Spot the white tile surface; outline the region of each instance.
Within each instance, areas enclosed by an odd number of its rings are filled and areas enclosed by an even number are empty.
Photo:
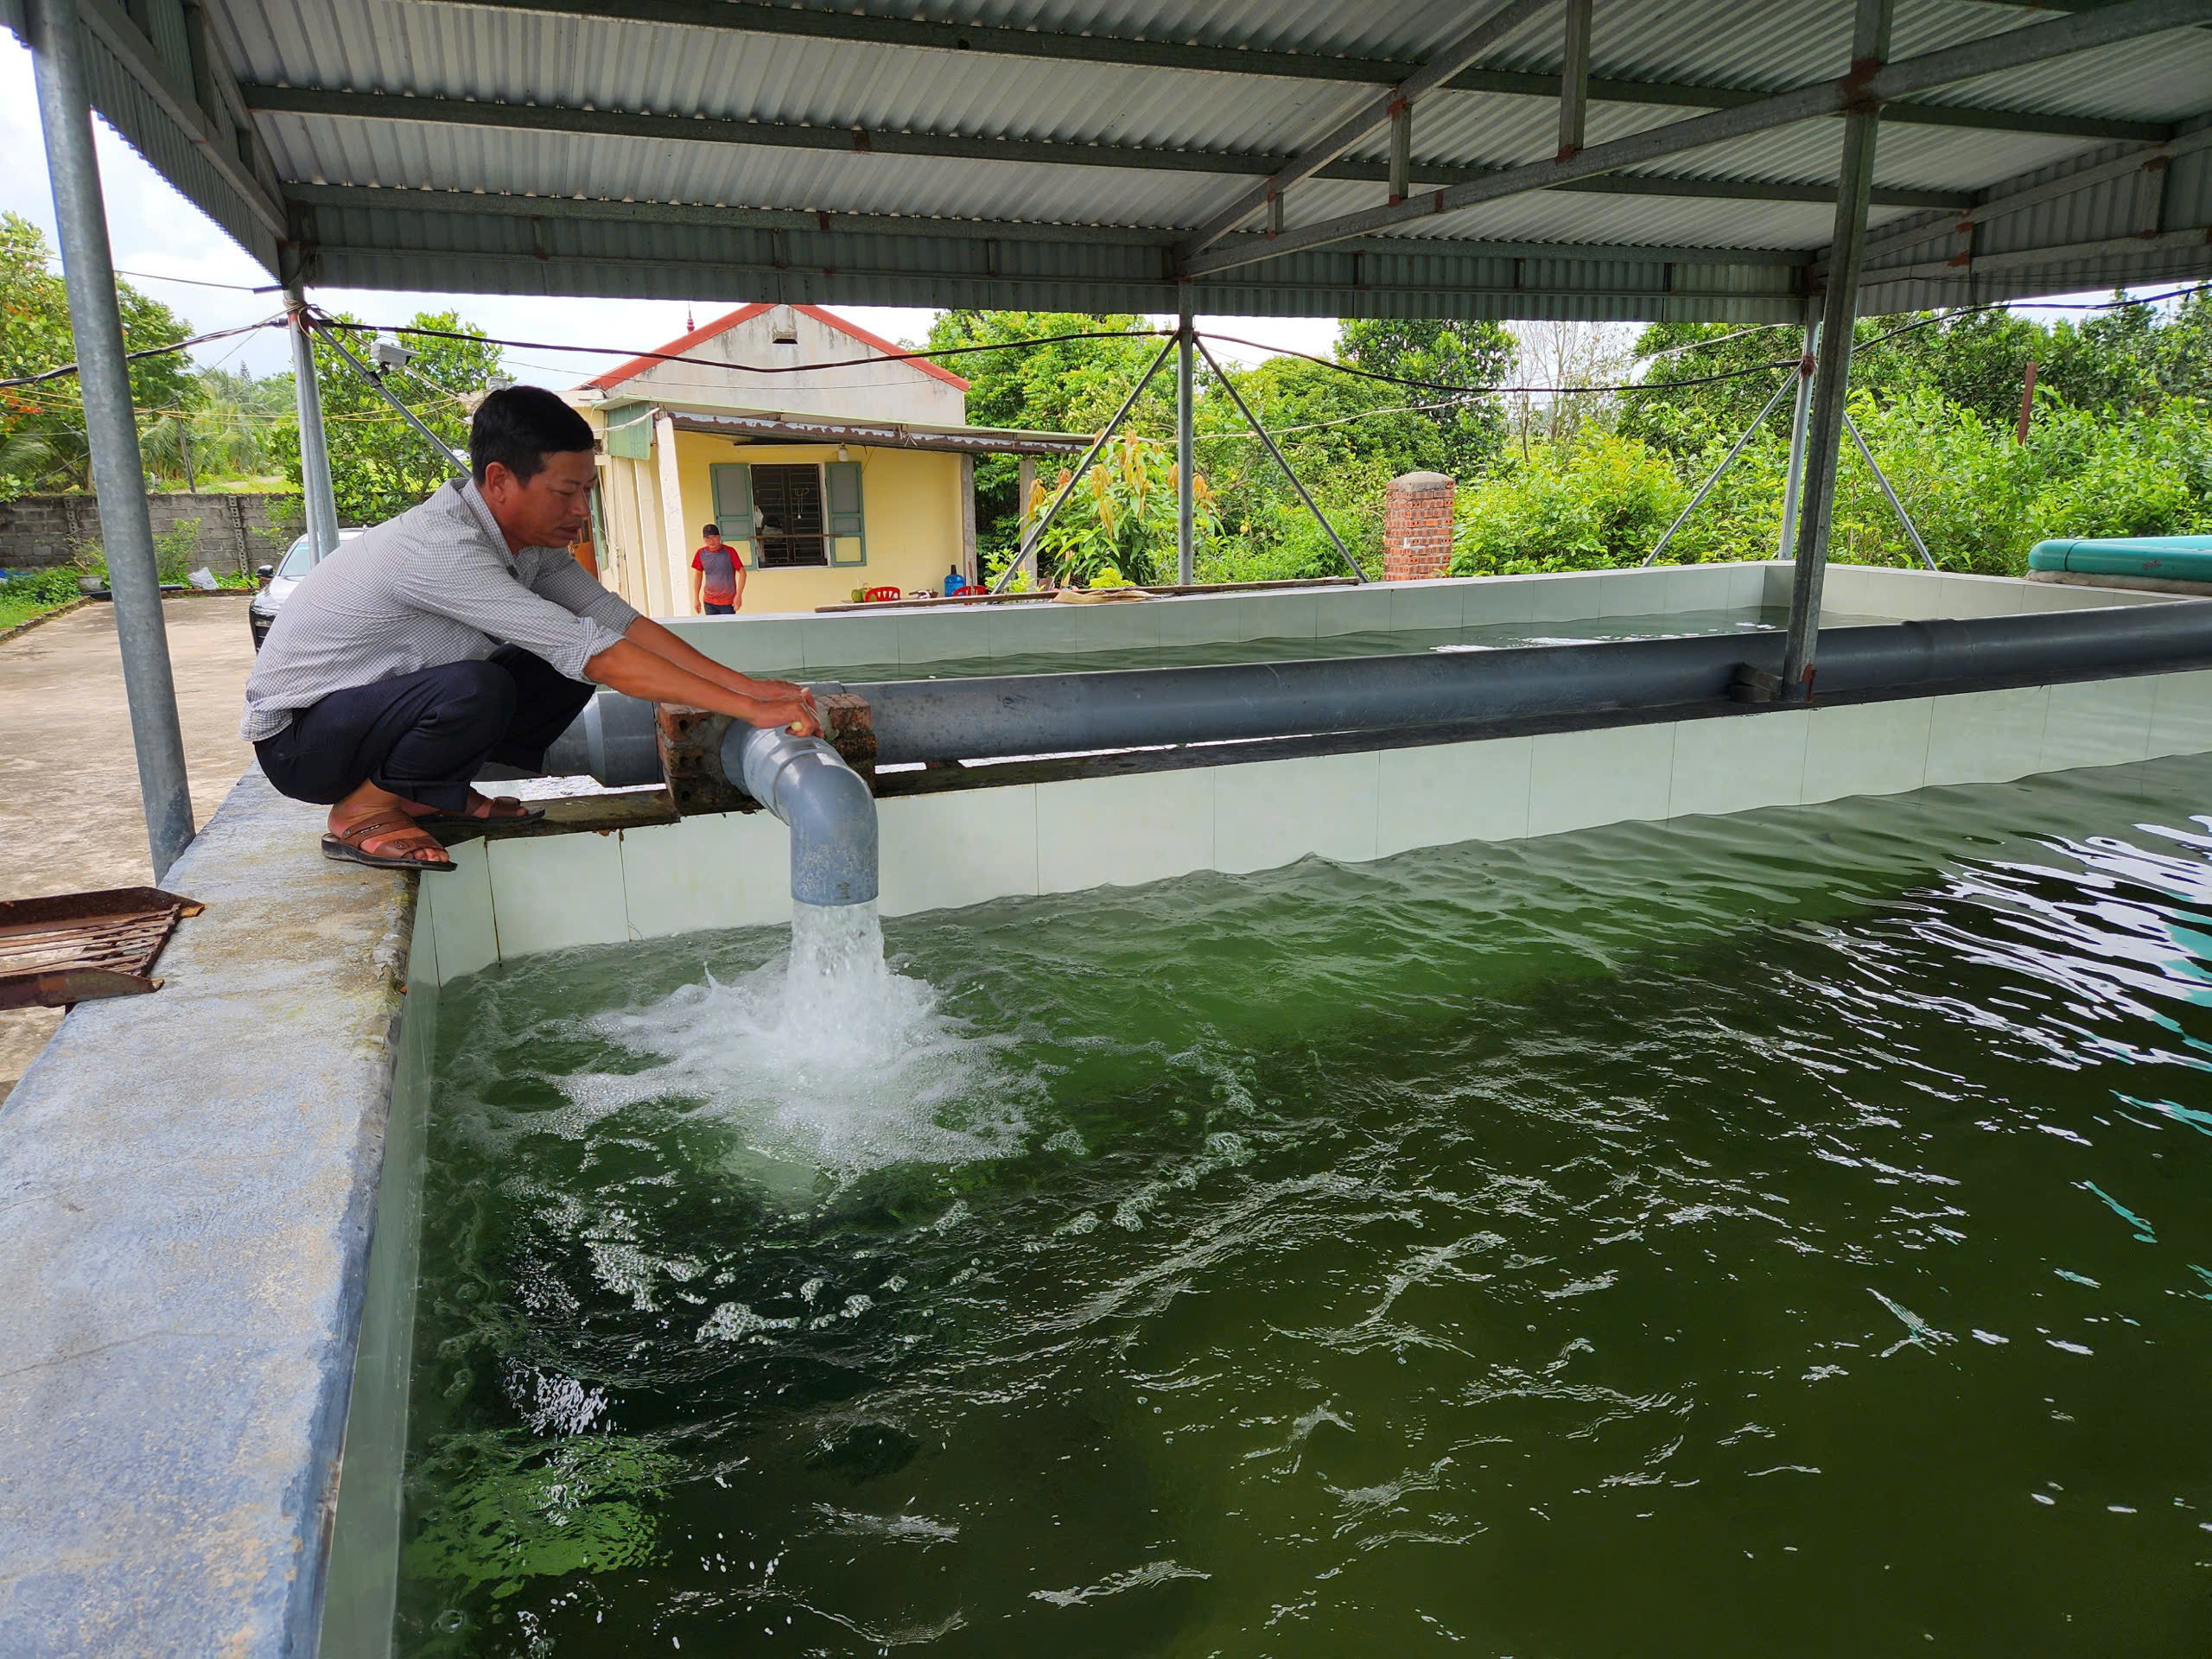
[[[1725,814],[1759,807],[1797,804],[1800,798],[1810,715],[1802,709],[1684,721],[1675,728],[1669,816]]]
[[[898,632],[900,620],[894,613],[878,615],[856,613],[807,618],[799,624],[806,668],[812,673],[859,664],[896,663],[899,660]]]
[[[918,664],[965,658],[982,658],[989,655],[988,613],[979,609],[972,611],[920,611],[906,613],[897,617],[898,661],[902,664]]]
[[[1580,572],[1548,576],[1540,583],[1530,620],[1535,621],[1581,620],[1605,614],[1602,585],[1608,572]]]
[[[1376,850],[1382,857],[1414,849],[1472,840],[1504,841],[1528,834],[1528,807],[1534,739],[1522,737],[1381,751]]]
[[[1609,616],[1661,615],[1681,607],[1670,602],[1676,585],[1676,571],[1656,568],[1612,570],[1602,574],[1599,589],[1600,609],[1596,614]]]
[[[621,833],[620,842],[627,924],[632,938],[652,938],[699,931],[785,922],[789,919],[789,831],[767,812],[706,815]]]
[[[1764,606],[1769,564],[1762,563],[1736,564],[1726,567],[1729,575],[1726,607],[1738,610],[1758,609]]]
[[[1661,566],[1653,566],[1653,571],[1662,576],[1663,586],[1663,614],[1675,614],[1690,611],[1721,610],[1732,607],[1735,586],[1735,568],[1724,565]]]
[[[1039,653],[1074,654],[1077,607],[1041,602],[995,606],[988,611],[988,636],[992,656]]]
[[[1212,769],[1199,767],[1132,776],[1048,783],[1036,785],[1038,890],[1048,893],[1079,891],[1103,884],[1132,886],[1213,868],[1215,808]]]
[[[2023,590],[2026,585],[2003,578],[1947,575],[1941,579],[1944,608],[1939,614],[1953,618],[1967,618],[2014,614],[2026,608],[2031,601]]]
[[[2212,752],[2212,670],[2159,676],[2157,682],[2149,752],[2151,758]]]
[[[882,913],[890,916],[969,906],[998,897],[1038,892],[1036,785],[1022,785],[930,795],[887,798],[878,801]]]
[[[1391,594],[1390,626],[1394,631],[1456,629],[1462,625],[1465,583],[1455,582],[1395,582],[1385,584]]]
[[[804,658],[800,620],[779,616],[759,619],[742,618],[694,620],[671,624],[672,629],[687,643],[717,663],[748,672],[803,668]]]
[[[1236,616],[1222,607],[1230,601],[1228,597],[1175,596],[1153,601],[1158,615],[1160,642],[1164,647],[1211,643],[1235,638]]]
[[[1373,582],[1357,587],[1320,590],[1317,594],[1316,635],[1321,637],[1384,630],[1390,626],[1391,597],[1389,589],[1395,584]]]
[[[435,989],[442,985],[443,976],[435,944],[434,882],[424,881],[419,884],[404,982],[406,988]],[[443,880],[454,880],[450,874]]]
[[[1462,626],[1481,626],[1525,623],[1534,619],[1541,578],[1531,576],[1491,576],[1467,579],[1462,593]]]
[[[431,920],[442,983],[449,982],[500,959],[485,841],[480,838],[461,842],[448,849],[456,868],[450,874],[418,878],[426,891],[435,883],[439,893],[433,900]]]
[[[1901,793],[1923,786],[1931,721],[1931,699],[1922,698],[1847,706],[1816,706],[1811,709],[1802,798],[1808,804],[1852,796]]]
[[[505,960],[571,946],[626,941],[629,937],[620,842],[616,833],[586,832],[499,839],[487,843],[493,909],[499,955]]]
[[[1239,639],[1281,639],[1309,640],[1316,636],[1321,596],[1318,592],[1250,594],[1235,603]]]
[[[1668,817],[1675,734],[1673,721],[1538,735],[1534,740],[1529,798],[1529,834],[1540,836],[1626,820],[1657,820]]]
[[[1084,607],[1075,627],[1075,643],[1079,652],[1149,649],[1158,646],[1161,637],[1161,601],[1145,601],[1111,603]]]
[[[1280,867],[1312,854],[1348,862],[1376,858],[1379,757],[1370,752],[1261,762],[1214,768],[1216,868],[1236,874]]]
[[[2158,676],[2056,684],[2050,687],[2040,769],[2046,772],[2130,763],[2148,758]]]
[[[1924,783],[1929,785],[2012,781],[2035,772],[2040,765],[2049,689],[2038,686],[1938,697],[1932,701],[1931,724]]]

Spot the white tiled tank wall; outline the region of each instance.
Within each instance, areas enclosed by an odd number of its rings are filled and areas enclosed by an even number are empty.
[[[1205,869],[1248,873],[1313,855],[1356,862],[1425,846],[1549,834],[1631,820],[1723,813],[2212,752],[2212,671],[1803,710],[1767,710],[1733,716],[890,798],[880,802],[882,905],[887,915],[965,906],[1002,896],[1135,884]],[[505,956],[788,919],[787,831],[766,813],[705,817],[632,831],[466,842],[455,847],[456,874],[422,883],[440,966],[448,978]]]

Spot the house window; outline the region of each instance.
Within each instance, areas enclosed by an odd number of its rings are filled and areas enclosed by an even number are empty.
[[[760,532],[760,568],[823,567],[830,563],[825,540],[823,497],[819,470],[813,465],[754,465],[750,468],[753,505]]]

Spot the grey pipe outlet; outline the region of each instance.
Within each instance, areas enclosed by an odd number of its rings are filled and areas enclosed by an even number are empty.
[[[821,906],[841,906],[873,900],[878,896],[878,830],[875,804],[868,786],[830,744],[818,738],[800,738],[780,728],[758,728],[734,723],[724,740],[721,755],[724,772],[791,830],[791,892],[795,901]]]

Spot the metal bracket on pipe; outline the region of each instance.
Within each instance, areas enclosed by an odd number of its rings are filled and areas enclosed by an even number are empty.
[[[1795,368],[1778,385],[1772,395],[1666,531],[1649,554],[1641,563],[1641,568],[1651,565],[1672,540],[1677,531],[1712,490],[1784,396],[1795,388],[1800,372]]]
[[[1245,403],[1201,338],[1196,341],[1198,352],[1204,356],[1239,412],[1267,449],[1337,550],[1353,577],[1363,585],[1369,580],[1272,438]]]
[[[1004,592],[1024,564],[1036,550],[1045,533],[1082,478],[1095,462],[1109,439],[1127,416],[1178,342],[1173,336],[1162,346],[1129,394],[1077,464],[1066,483],[1021,541],[1016,553],[991,590],[994,594]]]
[[[388,403],[462,477],[471,476],[470,466],[384,385],[382,378],[362,364],[339,339],[337,331],[327,324],[318,323],[316,328],[343,359]]]
[[[1842,423],[1869,467],[1877,483],[1914,545],[1921,559],[1930,571],[1938,570],[1940,567],[1931,556],[1914,523],[1877,462],[1856,424],[1847,410],[1842,416]]]

